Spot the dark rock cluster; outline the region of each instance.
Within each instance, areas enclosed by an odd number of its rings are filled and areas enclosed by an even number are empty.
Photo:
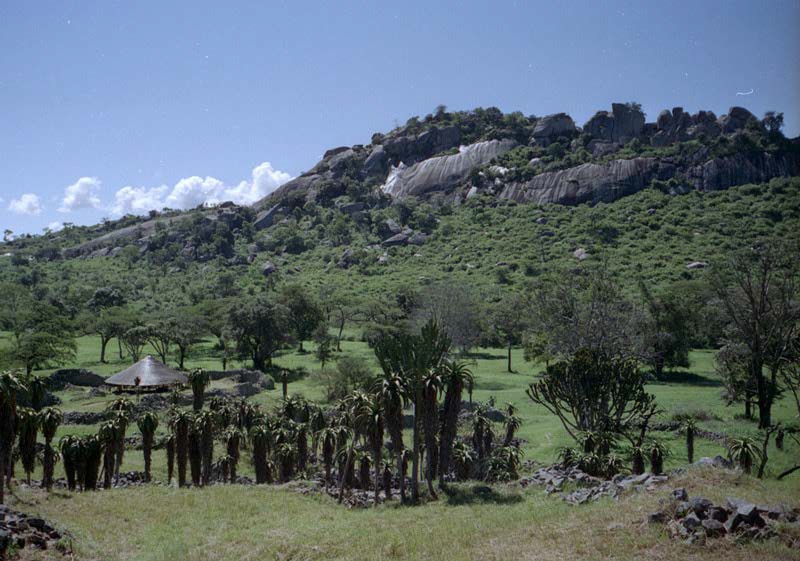
[[[670,503],[663,509],[652,513],[648,517],[648,522],[655,524],[666,524],[670,535],[674,539],[680,539],[689,544],[701,544],[710,538],[720,538],[728,536],[740,542],[759,541],[770,539],[780,539],[791,547],[800,548],[800,541],[796,537],[800,528],[800,510],[783,505],[764,506],[733,498],[726,499],[725,505],[715,505],[711,500],[701,497],[690,497],[684,487],[673,490]],[[787,527],[795,528],[793,532],[786,531]]]
[[[67,547],[64,538],[65,536],[42,518],[27,515],[0,504],[0,559],[5,559],[6,552],[12,549],[36,548],[42,550],[56,550],[67,554]]]
[[[651,491],[668,480],[668,476],[647,473],[627,476],[620,474],[608,480],[591,476],[574,466],[566,467],[557,464],[552,466],[541,468],[529,476],[521,478],[519,482],[522,487],[533,485],[545,486],[545,493],[550,494],[560,492],[563,500],[573,505],[577,505],[595,501],[603,497],[609,497],[616,498],[621,494],[627,491]],[[577,486],[578,488],[570,492],[562,492],[565,486]]]

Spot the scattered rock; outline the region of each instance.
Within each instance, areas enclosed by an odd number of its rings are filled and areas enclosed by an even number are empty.
[[[709,263],[700,261],[694,261],[686,265],[687,270],[688,269],[703,269],[707,267]]]
[[[277,266],[269,260],[262,267],[261,272],[263,276],[268,277],[277,272]]]
[[[685,488],[678,488],[672,491],[672,499],[680,501],[688,501],[688,494]]]

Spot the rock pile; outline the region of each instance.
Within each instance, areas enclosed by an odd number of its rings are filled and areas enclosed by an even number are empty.
[[[567,468],[557,464],[552,466],[541,468],[532,474],[519,480],[521,486],[526,487],[530,485],[543,485],[547,494],[561,492],[562,499],[571,504],[577,505],[595,501],[603,497],[617,498],[621,493],[628,491],[652,491],[658,485],[667,481],[668,475],[656,475],[649,473],[627,476],[619,474],[610,480],[606,480],[592,476],[573,466]],[[576,490],[569,492],[562,492],[563,487],[570,484],[578,486]]]
[[[724,506],[715,504],[708,499],[701,497],[689,497],[685,488],[677,488],[672,493],[672,499],[665,509],[651,513],[648,517],[648,522],[655,524],[666,524],[670,535],[674,539],[680,539],[689,544],[704,544],[707,538],[719,538],[730,536],[742,543],[753,541],[761,541],[773,538],[783,540],[789,547],[800,548],[800,540],[796,537],[800,528],[800,509],[792,509],[784,505],[763,506],[728,497]],[[794,531],[786,531],[789,526]]]
[[[71,411],[69,412],[64,412],[63,417],[63,421],[65,425],[93,425],[102,422],[106,419],[106,414],[101,412],[87,412]]]
[[[4,505],[0,504],[0,558],[4,559],[7,551],[12,548],[19,550],[28,547],[37,548],[43,550],[57,550],[67,554],[67,548],[64,540],[65,536],[48,523],[44,519],[27,515],[23,513],[15,511]]]

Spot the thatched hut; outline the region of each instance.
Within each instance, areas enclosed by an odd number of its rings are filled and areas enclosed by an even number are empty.
[[[151,391],[186,384],[188,380],[186,375],[179,371],[170,368],[161,362],[148,355],[143,359],[132,366],[106,379],[105,383],[121,390],[132,391]]]

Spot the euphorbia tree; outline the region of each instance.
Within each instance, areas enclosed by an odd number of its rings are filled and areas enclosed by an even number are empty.
[[[0,503],[4,503],[4,487],[7,470],[7,462],[11,462],[11,454],[16,434],[17,412],[17,395],[26,389],[19,377],[13,372],[1,372],[0,377]]]

